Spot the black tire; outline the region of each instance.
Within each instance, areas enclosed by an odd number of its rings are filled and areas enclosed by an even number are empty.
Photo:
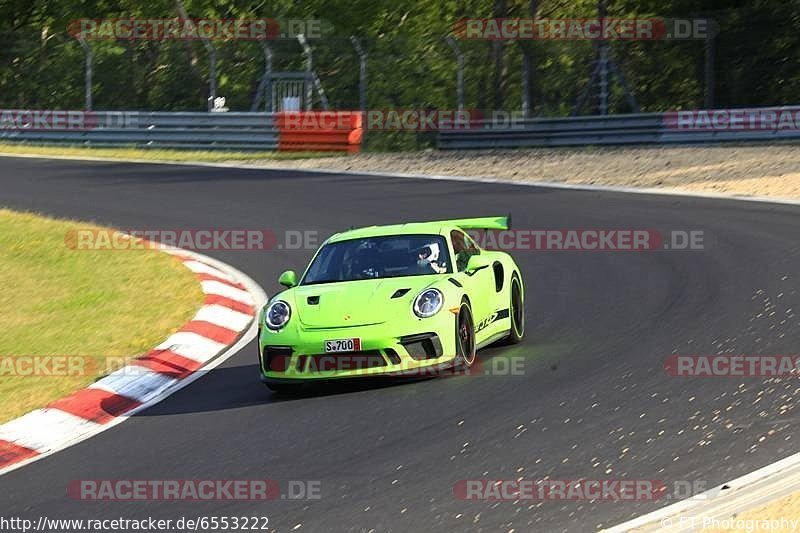
[[[521,342],[524,336],[525,322],[524,293],[520,279],[516,272],[512,276],[510,287],[510,297],[509,314],[511,321],[511,328],[509,334],[503,341],[504,344],[517,344]]]
[[[470,307],[466,301],[463,300],[456,320],[456,365],[462,368],[469,368],[473,366],[477,358],[475,338],[475,332],[474,323]]]

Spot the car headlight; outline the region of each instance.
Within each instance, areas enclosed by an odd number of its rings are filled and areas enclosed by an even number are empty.
[[[417,296],[414,301],[413,306],[414,313],[421,318],[431,317],[440,311],[443,306],[444,299],[441,291],[437,289],[426,289]]]
[[[278,300],[268,306],[265,313],[265,323],[270,330],[278,330],[285,326],[291,316],[291,309],[288,303]]]

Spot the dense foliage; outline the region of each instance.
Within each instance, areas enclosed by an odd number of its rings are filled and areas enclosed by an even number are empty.
[[[84,50],[67,32],[69,22],[81,18],[176,18],[184,8],[190,17],[223,18],[281,17],[325,20],[325,36],[313,41],[316,69],[334,108],[358,107],[358,63],[349,36],[358,36],[369,54],[369,107],[431,108],[452,109],[456,104],[456,61],[444,38],[461,17],[595,17],[595,0],[308,0],[304,1],[160,0],[7,0],[0,4],[0,108],[82,108],[84,101]],[[720,24],[713,62],[715,106],[722,107],[795,103],[800,89],[800,34],[793,30],[800,25],[800,0],[609,0],[610,17],[710,17]],[[531,58],[530,89],[533,115],[568,115],[588,81],[595,45],[586,41],[461,41],[466,58],[466,106],[470,108],[515,110],[521,108],[522,50],[526,46]],[[94,57],[94,108],[102,109],[204,110],[208,93],[208,52],[202,41],[91,40]],[[703,106],[705,86],[705,53],[703,40],[612,42],[612,53],[631,84],[643,112]],[[220,95],[226,96],[231,110],[249,110],[263,70],[264,58],[260,44],[252,41],[217,41]],[[295,39],[274,40],[274,70],[302,70],[302,52]],[[627,110],[618,86],[612,86],[612,110]]]

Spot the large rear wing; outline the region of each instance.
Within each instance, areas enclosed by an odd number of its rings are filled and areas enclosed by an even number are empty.
[[[484,217],[477,218],[457,219],[441,221],[444,224],[451,224],[465,230],[475,229],[494,230],[508,230],[511,226],[511,215],[506,216]]]

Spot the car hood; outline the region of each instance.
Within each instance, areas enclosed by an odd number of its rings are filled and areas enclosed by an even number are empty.
[[[441,279],[439,275],[416,276],[306,285],[294,287],[294,298],[297,317],[304,326],[314,328],[330,328],[359,326],[383,323],[399,313],[410,313],[413,300],[420,291]]]

